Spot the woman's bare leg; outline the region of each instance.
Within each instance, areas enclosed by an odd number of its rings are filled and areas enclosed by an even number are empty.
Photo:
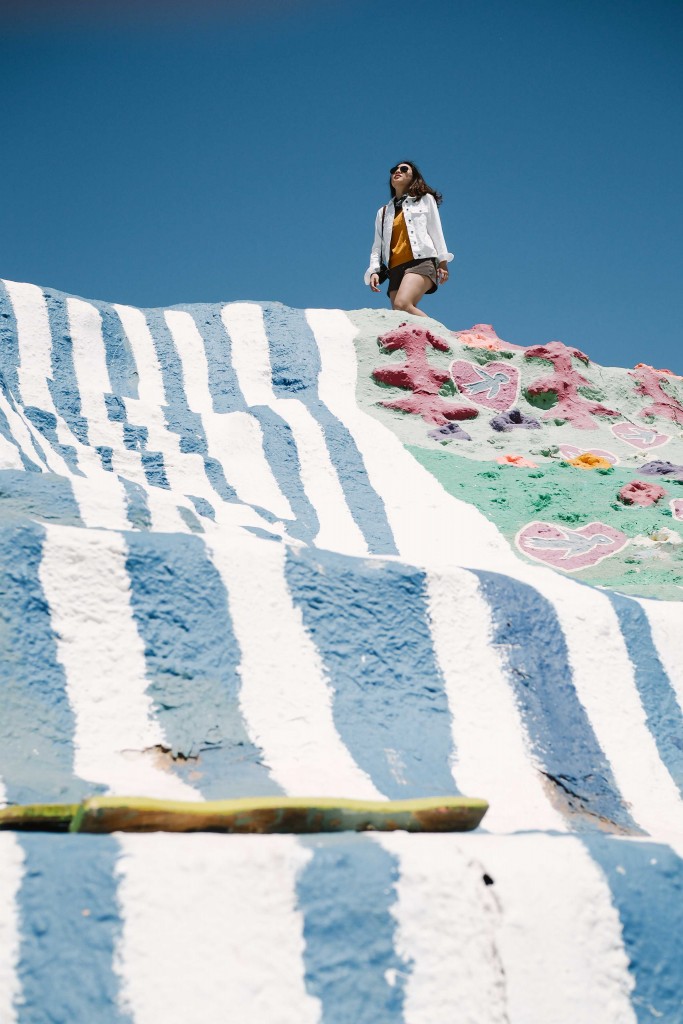
[[[432,281],[428,278],[416,273],[406,272],[397,292],[389,293],[393,309],[402,311],[420,316],[428,316],[423,311],[417,308],[417,304],[432,285]]]

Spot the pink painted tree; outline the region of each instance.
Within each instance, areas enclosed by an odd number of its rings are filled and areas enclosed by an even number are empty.
[[[638,394],[654,400],[651,404],[642,409],[640,413],[640,417],[653,416],[669,419],[679,425],[683,425],[683,408],[677,399],[667,393],[662,386],[662,380],[670,379],[671,375],[648,366],[640,366],[628,373],[636,382],[636,390]]]
[[[569,347],[558,341],[554,341],[545,345],[528,347],[525,351],[525,358],[540,358],[553,363],[553,373],[536,381],[528,387],[527,392],[531,397],[555,394],[558,401],[544,415],[545,420],[558,417],[569,421],[572,425],[581,429],[596,429],[596,424],[591,417],[595,415],[618,417],[619,413],[582,396],[579,391],[580,387],[591,387],[590,382],[580,374],[571,361],[576,358],[586,365],[590,362],[589,357],[576,348]]]
[[[411,392],[404,397],[383,400],[380,404],[388,408],[420,416],[428,423],[442,425],[449,421],[471,419],[479,414],[473,406],[461,405],[439,394],[444,384],[451,379],[449,373],[433,367],[429,362],[427,355],[429,348],[443,352],[450,351],[448,344],[425,329],[404,324],[377,339],[385,352],[405,351],[405,362],[386,365],[375,369],[372,375],[377,383],[396,387]]]

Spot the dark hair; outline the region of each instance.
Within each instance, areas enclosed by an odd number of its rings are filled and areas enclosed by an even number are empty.
[[[393,172],[400,163],[404,163],[411,167],[413,174],[413,179],[410,186],[407,191],[408,195],[418,199],[429,193],[433,196],[438,207],[442,202],[442,194],[429,186],[425,181],[419,169],[415,163],[411,161],[400,161],[390,170],[389,186],[392,197],[395,196],[395,190],[392,184],[391,179]]]

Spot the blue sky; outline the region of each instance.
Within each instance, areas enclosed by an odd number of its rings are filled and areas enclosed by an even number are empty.
[[[386,199],[387,168],[399,159],[414,159],[445,197],[441,215],[448,245],[456,254],[451,281],[422,307],[454,330],[490,322],[505,339],[525,345],[556,339],[581,347],[598,362],[629,366],[641,360],[683,372],[683,60],[683,4],[675,0],[439,0],[372,5],[354,0],[277,0],[168,2],[0,0],[2,120],[0,276],[55,287],[75,294],[147,306],[238,299],[278,300],[290,305],[354,308],[387,304],[363,286],[376,208]]]

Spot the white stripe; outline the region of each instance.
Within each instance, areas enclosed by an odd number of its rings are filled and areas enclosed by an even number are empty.
[[[56,471],[68,476],[78,504],[81,517],[86,526],[126,529],[127,519],[123,490],[117,478],[105,471],[96,452],[77,438],[57,411],[47,383],[53,374],[51,363],[52,339],[46,300],[42,290],[34,285],[5,282],[16,318],[19,353],[18,377],[23,404],[36,406],[55,416],[57,421],[56,432],[59,443],[75,447],[79,465],[88,479],[73,473],[63,461]],[[49,443],[41,436],[41,445],[49,447]]]
[[[57,638],[57,656],[65,671],[67,695],[75,716],[74,769],[79,777],[106,786],[112,794],[153,796],[172,799],[200,799],[196,791],[175,776],[155,767],[146,751],[166,743],[160,724],[152,718],[152,704],[146,693],[147,683],[143,644],[134,622],[130,601],[130,585],[126,567],[127,551],[122,537],[118,533],[47,525],[39,576],[51,613],[51,623]]]
[[[210,1024],[231,1021],[258,1024],[315,1024],[320,1020],[320,1001],[307,993],[304,981],[304,943],[302,914],[296,908],[296,879],[313,855],[290,836],[141,835],[120,835],[121,855],[118,864],[119,881],[118,894],[122,907],[123,926],[115,963],[122,980],[123,1002],[137,1024],[184,1024],[200,1020]]]
[[[294,606],[285,580],[285,548],[281,543],[244,535],[232,546],[226,538],[206,542],[226,588],[232,624],[241,653],[241,679],[240,704],[251,740],[261,748],[274,778],[289,795],[344,796],[373,799],[382,797],[366,773],[357,765],[335,729],[332,711],[332,692],[324,673],[318,652],[304,625],[300,610]]]
[[[166,404],[166,396],[164,387],[163,376],[152,337],[144,313],[139,309],[114,303],[113,308],[118,314],[127,337],[133,349],[138,375],[138,393],[140,401],[153,406],[160,406]]]
[[[73,360],[81,398],[82,413],[88,419],[88,433],[92,446],[107,445],[113,449],[112,464],[117,475],[127,477],[145,488],[154,529],[171,532],[188,532],[188,528],[177,509],[178,497],[162,491],[157,487],[148,485],[139,453],[127,449],[124,444],[122,424],[109,420],[103,394],[111,391],[102,332],[101,318],[97,309],[81,299],[67,298],[67,309],[73,348]]]
[[[24,465],[21,459],[20,453],[20,449],[2,434],[0,434],[0,470],[24,470]]]
[[[587,712],[598,741],[612,769],[616,783],[636,822],[661,841],[670,843],[679,853],[683,853],[683,807],[677,787],[659,756],[655,741],[647,726],[646,717],[635,682],[633,666],[629,658],[615,610],[608,597],[597,590],[579,585],[556,574],[536,579],[537,589],[553,603],[566,639],[573,681],[579,698]]]
[[[5,1024],[13,1024],[18,1019],[17,1008],[21,992],[21,986],[18,974],[18,969],[20,954],[20,939],[18,895],[22,880],[24,858],[22,848],[16,836],[11,833],[0,833],[0,1020]]]
[[[213,402],[209,385],[209,372],[203,339],[191,315],[185,312],[167,311],[165,317],[182,363],[188,406],[201,417],[208,444],[209,454],[218,459],[223,467],[227,480],[231,483],[241,501],[267,509],[280,518],[294,519],[294,515],[288,502],[278,485],[264,453],[261,428],[256,418],[244,412],[218,413],[213,411]]]
[[[452,1021],[475,1024],[508,1024],[508,1020],[530,1021],[530,1017],[509,1018],[506,1011],[506,978],[495,942],[500,913],[494,893],[482,883],[482,868],[473,858],[468,843],[452,836],[418,835],[396,832],[375,838],[382,847],[400,859],[396,904],[391,908],[398,925],[395,951],[413,967],[405,979],[404,1024],[433,1024]],[[548,1016],[545,1021],[556,1020],[555,1016]]]
[[[620,925],[607,880],[577,838],[534,835],[494,837],[478,834],[459,839],[460,849],[494,880],[490,889],[500,909],[501,921],[493,937],[506,975],[509,1020],[518,1024],[573,1024],[598,1021],[602,1024],[636,1024],[636,1016],[629,997],[634,987]],[[469,959],[466,966],[476,968]]]
[[[381,497],[401,558],[413,564],[441,569],[444,565],[480,567],[498,571],[508,571],[502,566],[514,559],[510,547],[493,524],[471,505],[447,495],[440,483],[407,452],[399,438],[360,407],[356,400],[357,362],[353,341],[359,331],[342,311],[308,309],[306,316],[319,348],[321,363],[319,394],[321,399],[350,432],[363,458],[370,482]]]
[[[269,348],[261,307],[252,303],[234,303],[223,307],[222,318],[232,340],[232,362],[246,403],[251,406],[264,405],[270,407],[290,426],[299,457],[302,486],[318,517],[320,528],[315,541],[317,546],[352,555],[366,555],[368,550],[361,531],[353,518],[327,448],[322,428],[302,402],[293,398],[276,398],[273,392]]]
[[[431,629],[436,657],[444,677],[451,713],[455,755],[453,773],[460,790],[469,795],[483,797],[491,803],[483,825],[490,831],[511,831],[517,829],[547,829],[564,830],[563,818],[551,805],[543,789],[539,768],[531,752],[525,728],[500,657],[493,646],[491,614],[475,576],[466,570],[450,570],[442,574],[428,573],[427,586]]]
[[[652,638],[662,665],[676,694],[679,705],[683,708],[683,604],[673,601],[669,602],[640,599],[639,603],[645,612],[652,632]]]

